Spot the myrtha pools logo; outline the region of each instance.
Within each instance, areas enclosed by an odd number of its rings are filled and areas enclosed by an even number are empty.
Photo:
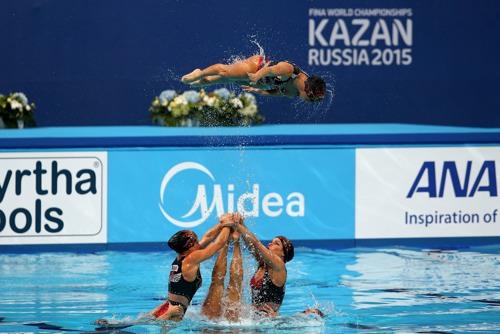
[[[83,237],[97,237],[103,230],[103,182],[106,158],[105,154],[85,152],[77,153],[56,152],[54,153],[29,153],[7,154],[0,154],[0,232],[1,242],[8,242],[4,237],[22,237],[42,239],[48,236]]]
[[[214,213],[218,216],[226,212],[232,212],[237,211],[248,217],[257,217],[262,214],[268,217],[278,217],[284,215],[291,217],[303,217],[305,213],[305,198],[303,194],[299,192],[292,192],[285,195],[275,192],[266,193],[262,197],[260,184],[256,183],[251,186],[251,191],[244,192],[237,196],[237,192],[235,184],[229,183],[226,185],[218,184],[212,172],[203,165],[195,162],[183,162],[173,166],[164,176],[160,188],[160,200],[159,207],[163,215],[168,221],[177,226],[184,228],[191,228],[199,225],[204,222]],[[171,182],[174,177],[186,171],[198,172],[210,179],[212,190],[210,199],[206,184],[196,184],[196,195],[192,205],[188,212],[180,217],[175,217],[167,208],[167,202],[178,197],[177,188],[175,191],[171,189]],[[183,191],[191,190],[183,188]]]

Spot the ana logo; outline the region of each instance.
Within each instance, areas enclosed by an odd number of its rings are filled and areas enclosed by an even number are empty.
[[[444,197],[445,189],[451,186],[455,197],[474,197],[476,193],[481,192],[487,193],[491,197],[498,197],[495,160],[487,160],[482,163],[479,168],[477,173],[472,173],[473,161],[467,161],[465,171],[460,171],[455,161],[444,161],[440,170],[440,175],[436,168],[436,162],[432,161],[424,161],[406,197],[411,199],[417,192],[425,193],[431,198],[440,198]]]
[[[236,198],[235,193],[235,185],[230,183],[225,186],[216,183],[214,175],[204,166],[195,162],[184,162],[176,165],[166,172],[161,183],[160,190],[160,200],[159,207],[163,215],[168,221],[177,226],[184,228],[191,228],[199,225],[206,221],[214,212],[219,216],[225,212],[232,212],[237,210],[246,216],[257,217],[261,214],[261,208],[264,215],[270,217],[277,217],[285,214],[291,217],[303,217],[305,213],[305,198],[303,194],[299,192],[292,192],[285,196],[275,192],[271,192],[264,195],[260,201],[260,184],[252,184],[252,192],[245,192]],[[170,214],[167,209],[166,203],[169,198],[175,198],[175,192],[168,186],[173,178],[183,172],[188,170],[201,172],[211,180],[213,188],[213,198],[209,202],[207,194],[207,189],[205,184],[197,184],[196,189],[196,196],[192,205],[188,212],[179,219]]]

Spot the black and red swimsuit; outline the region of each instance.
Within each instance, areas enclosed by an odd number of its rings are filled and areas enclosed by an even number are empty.
[[[257,81],[257,85],[261,85],[268,86],[270,90],[277,90],[281,92],[281,93],[285,93],[286,84],[290,81],[293,80],[301,73],[308,74],[303,71],[295,64],[289,61],[283,61],[288,63],[293,66],[293,71],[291,76],[283,80],[279,77],[263,77]],[[277,65],[280,61],[272,61],[265,57],[266,56],[260,55],[258,62],[258,70],[268,66],[273,66]]]
[[[276,286],[272,281],[269,272],[267,268],[265,268],[264,276],[259,280],[256,279],[255,276],[251,278],[250,285],[251,289],[252,305],[258,306],[269,303],[273,303],[279,305],[281,305],[283,301],[285,293],[285,284],[281,287]]]
[[[183,296],[187,298],[190,303],[197,290],[198,290],[202,283],[202,279],[200,270],[199,268],[195,279],[191,282],[185,280],[182,274],[182,264],[184,257],[179,258],[181,259],[176,258],[173,262],[169,276],[168,292],[177,295]],[[179,305],[186,311],[188,306],[178,302],[169,300],[167,304],[166,302],[160,309],[156,311],[154,315],[157,317],[164,313],[168,310],[169,305]]]

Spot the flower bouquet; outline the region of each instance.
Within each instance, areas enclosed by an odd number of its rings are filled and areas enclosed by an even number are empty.
[[[224,88],[210,92],[190,90],[179,94],[173,90],[166,90],[153,100],[150,109],[154,123],[159,125],[170,126],[247,126],[262,123],[264,119],[258,112],[255,97],[251,94],[245,92],[238,95]]]
[[[25,94],[19,92],[15,93],[11,93],[5,96],[0,94],[0,128],[21,128],[35,126],[35,121],[33,116],[33,112],[35,108],[34,104],[29,102]]]

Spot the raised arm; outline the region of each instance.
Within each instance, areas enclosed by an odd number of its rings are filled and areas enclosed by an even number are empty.
[[[234,226],[233,214],[225,214],[220,217],[219,225],[221,229],[217,237],[213,242],[209,243],[203,248],[194,251],[185,258],[184,263],[188,266],[196,266],[200,263],[207,259],[211,257],[220,249],[225,245],[229,236],[230,232],[230,227]],[[216,233],[212,229],[206,233],[211,234]]]
[[[252,82],[256,82],[262,78],[266,77],[270,77],[283,76],[290,77],[293,73],[293,66],[287,62],[280,62],[273,66],[266,66],[261,69],[255,73],[248,73],[249,78]]]
[[[230,227],[223,227],[221,231],[213,242],[209,243],[205,248],[194,251],[185,258],[184,263],[188,266],[198,265],[202,262],[206,260],[211,257],[226,244],[228,238],[230,233]]]
[[[199,242],[201,248],[204,248],[214,240],[220,232],[224,226],[223,224],[217,223],[205,233],[202,237]]]
[[[249,246],[249,248],[253,248],[253,250],[256,254],[254,255],[258,261],[262,260],[266,264],[274,270],[279,271],[284,270],[285,266],[283,260],[273,253],[259,241],[255,235],[250,231],[248,229],[245,225],[241,224],[236,224],[235,227],[241,234],[244,240]]]

